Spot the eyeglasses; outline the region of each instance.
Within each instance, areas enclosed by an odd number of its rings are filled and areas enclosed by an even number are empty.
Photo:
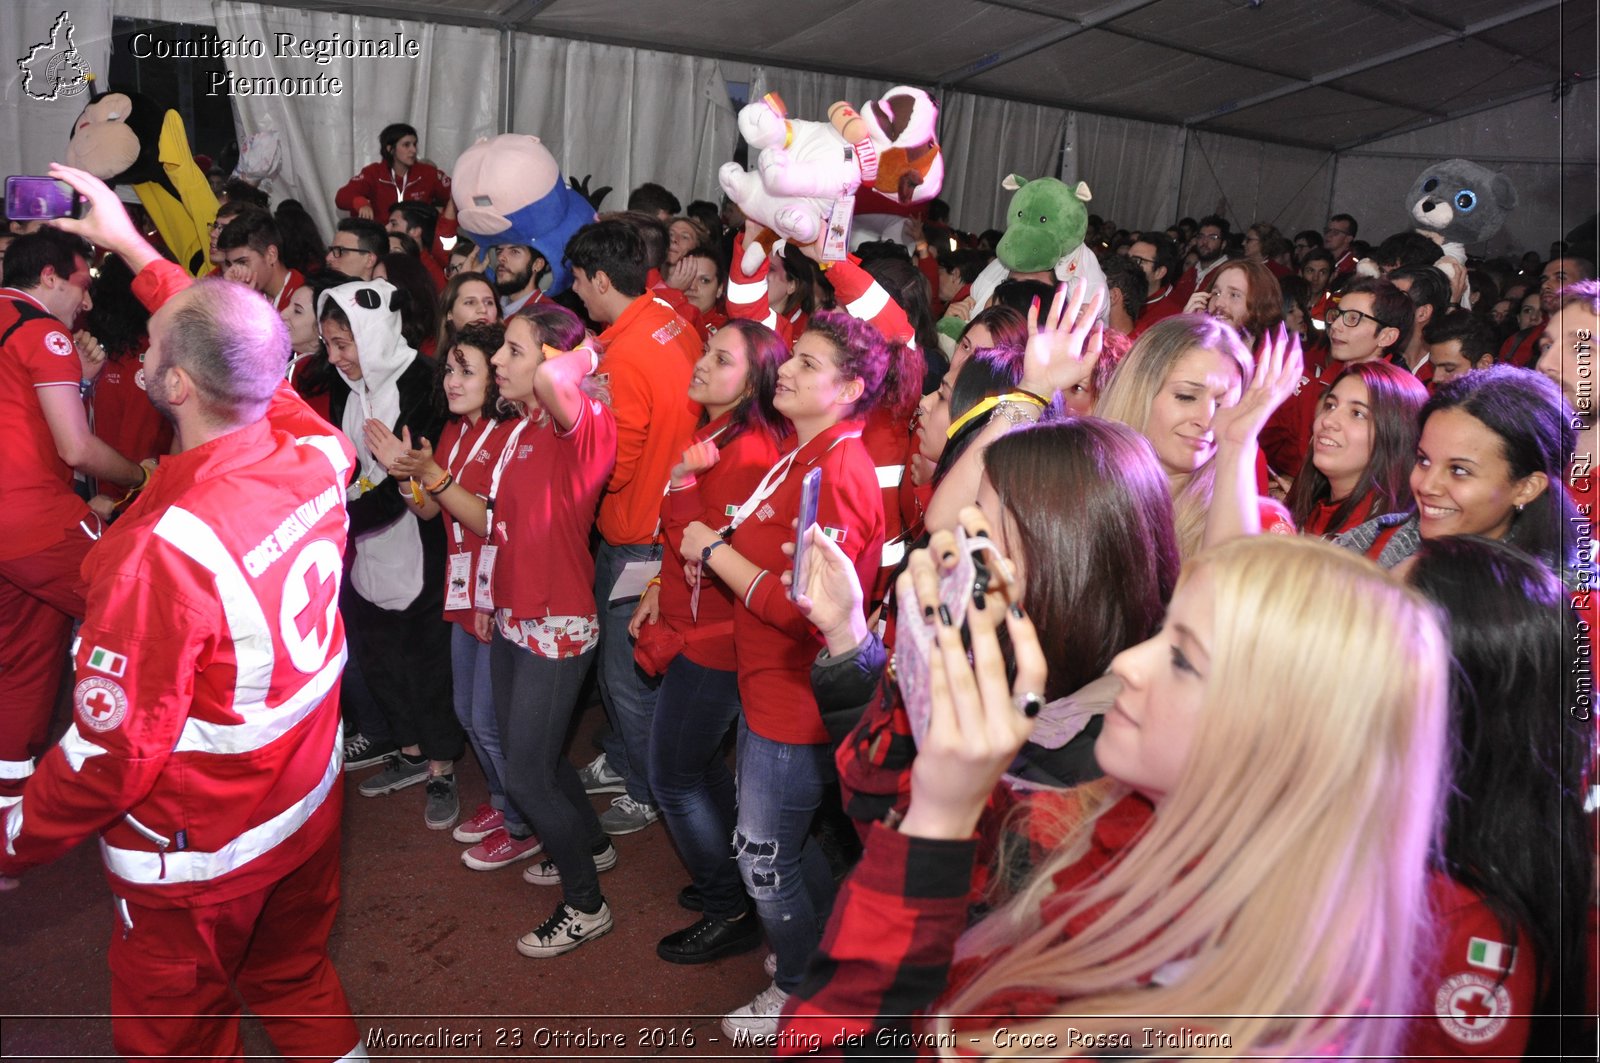
[[[1201,233],[1196,236],[1197,241],[1207,242],[1211,243],[1220,242],[1223,238],[1221,234],[1211,234]]]
[[[1370,320],[1380,329],[1390,327],[1376,317],[1361,311],[1353,309],[1342,309],[1335,307],[1327,311],[1324,316],[1325,321],[1331,324],[1337,320],[1342,322],[1346,328],[1356,328],[1364,318]]]
[[[1132,261],[1140,264],[1143,266],[1155,267],[1156,263],[1155,259],[1146,258],[1129,254],[1126,257]]]
[[[328,254],[335,258],[342,258],[344,255],[354,253],[372,253],[360,248],[352,247],[343,247],[339,245],[331,245],[328,250]]]

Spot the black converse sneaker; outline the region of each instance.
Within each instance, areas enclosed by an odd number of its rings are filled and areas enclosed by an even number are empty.
[[[582,913],[564,902],[559,904],[550,918],[543,925],[517,939],[516,949],[523,955],[534,958],[549,958],[575,950],[590,939],[608,933],[614,925],[609,909],[603,901],[596,913]]]

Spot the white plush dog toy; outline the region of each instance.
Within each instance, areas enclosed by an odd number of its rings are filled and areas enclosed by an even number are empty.
[[[862,182],[862,170],[855,148],[829,123],[789,119],[781,98],[771,92],[760,101],[745,106],[739,113],[738,127],[751,148],[759,151],[756,172],[746,171],[733,161],[723,165],[718,175],[722,188],[747,216],[775,231],[779,236],[808,245],[822,238],[835,201],[853,195]],[[753,273],[768,250],[754,243],[745,249],[745,268]]]

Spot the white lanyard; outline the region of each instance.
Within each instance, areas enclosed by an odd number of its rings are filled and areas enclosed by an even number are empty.
[[[455,460],[467,433],[466,428],[458,436],[447,458],[446,471],[459,483],[463,473],[486,442],[489,435],[493,433],[497,423],[491,418],[486,416],[480,416],[480,420],[484,422],[483,428],[458,471]],[[450,520],[455,546],[460,547],[464,541],[460,521],[451,516]]]
[[[492,542],[494,533],[493,513],[503,474],[516,449],[517,440],[532,419],[525,417],[513,430],[509,437],[492,473],[490,489],[486,509],[486,539]]]
[[[765,475],[752,494],[737,510],[722,534],[726,537],[734,531],[784,482],[802,447],[798,446],[794,450],[781,458]],[[840,434],[818,457],[824,455],[846,440],[860,437],[861,430]]]

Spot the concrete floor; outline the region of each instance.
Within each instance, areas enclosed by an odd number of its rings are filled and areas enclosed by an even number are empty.
[[[354,788],[373,768],[345,775],[344,898],[330,948],[362,1029],[417,1033],[439,1029],[481,1037],[481,1044],[418,1052],[369,1048],[375,1059],[539,1059],[765,1058],[759,1049],[731,1047],[716,1020],[767,986],[762,950],[700,966],[667,965],[654,954],[657,939],[696,920],[674,900],[688,879],[661,824],[616,840],[620,863],[600,879],[617,924],[613,932],[565,956],[549,960],[525,959],[514,950],[514,939],[549,917],[560,891],[523,882],[520,865],[494,872],[472,872],[458,862],[464,846],[422,824],[424,793],[419,786],[377,799],[361,798]],[[0,1059],[114,1059],[108,1018],[109,982],[104,955],[114,916],[96,845],[91,840],[55,864],[29,873],[16,890],[0,894],[0,952],[7,972],[0,980]],[[576,726],[571,758],[581,764],[594,756],[590,737],[604,722],[598,706],[590,706]],[[470,758],[458,767],[465,815],[487,796],[480,772]],[[258,1025],[245,1019],[249,1058],[277,1059]],[[608,795],[591,799],[604,810]]]

